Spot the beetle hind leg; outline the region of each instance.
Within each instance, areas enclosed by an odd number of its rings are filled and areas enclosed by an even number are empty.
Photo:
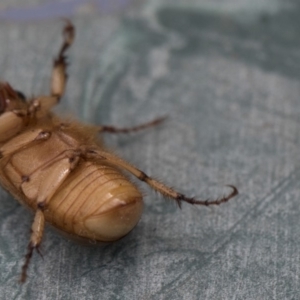
[[[215,205],[220,205],[220,204],[228,201],[239,193],[236,187],[232,185],[226,185],[232,189],[232,190],[228,195],[214,200],[197,200],[193,198],[188,197],[178,192],[172,188],[149,176],[147,174],[133,166],[124,160],[113,154],[100,150],[93,150],[87,151],[87,155],[101,160],[105,160],[109,163],[117,166],[127,171],[133,175],[141,181],[143,181],[156,191],[166,197],[174,199],[177,203],[180,208],[182,201],[193,205],[202,205],[206,206]]]

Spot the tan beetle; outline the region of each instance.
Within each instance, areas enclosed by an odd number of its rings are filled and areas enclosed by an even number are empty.
[[[38,250],[43,234],[45,221],[61,231],[80,239],[102,242],[113,242],[123,237],[131,231],[140,219],[143,206],[142,195],[138,188],[123,174],[122,170],[127,171],[163,195],[176,200],[179,206],[183,202],[200,205],[218,205],[228,200],[238,194],[236,187],[229,185],[232,191],[228,196],[212,201],[189,198],[147,175],[143,172],[109,151],[102,144],[98,136],[99,132],[111,132],[111,133],[136,131],[160,123],[162,118],[133,128],[117,128],[110,126],[97,126],[87,125],[74,121],[66,122],[51,112],[51,108],[57,104],[64,93],[67,78],[65,53],[74,41],[75,29],[70,21],[67,21],[63,31],[63,43],[53,65],[51,88],[51,96],[42,96],[31,99],[26,99],[23,94],[14,89],[7,83],[0,83],[0,184],[23,204],[31,209],[35,214],[31,229],[32,231],[24,264],[22,269],[21,282],[25,282],[28,265],[34,249]]]

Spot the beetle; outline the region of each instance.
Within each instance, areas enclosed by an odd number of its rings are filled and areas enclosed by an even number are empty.
[[[130,173],[164,196],[175,200],[180,208],[182,202],[197,205],[218,205],[229,200],[238,194],[237,188],[232,185],[228,185],[232,190],[228,195],[212,201],[189,198],[153,178],[105,148],[99,137],[99,133],[125,133],[139,130],[162,123],[163,118],[131,128],[119,128],[111,126],[98,126],[88,125],[75,121],[67,121],[53,113],[51,109],[60,102],[65,90],[67,78],[66,67],[67,69],[66,52],[73,43],[75,36],[75,27],[68,19],[63,30],[63,41],[60,49],[53,63],[51,82],[51,94],[47,96],[33,97],[28,99],[20,92],[5,82],[0,82],[0,182],[3,188],[9,192],[22,204],[31,209],[34,213],[30,239],[21,274],[21,282],[25,282],[28,266],[34,250],[38,252],[43,235],[45,222],[75,238],[106,243],[116,241],[128,234],[135,226],[141,217],[143,206],[142,194],[136,185],[132,183],[125,173]]]

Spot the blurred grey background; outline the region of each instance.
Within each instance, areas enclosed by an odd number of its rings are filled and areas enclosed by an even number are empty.
[[[0,51],[1,81],[6,81],[29,96],[48,93],[52,61],[61,43],[62,16],[71,18],[77,29],[76,42],[70,52],[69,80],[66,95],[56,112],[75,116],[87,122],[120,126],[132,126],[166,114],[170,117],[163,125],[136,134],[113,136],[105,136],[106,143],[120,155],[149,174],[187,194],[203,198],[216,197],[227,192],[226,184],[234,184],[240,189],[240,195],[229,202],[214,208],[184,206],[180,211],[172,201],[163,199],[141,183],[141,187],[145,194],[145,209],[142,219],[132,233],[117,243],[103,247],[86,247],[67,240],[48,227],[41,248],[44,259],[34,254],[26,283],[19,286],[18,280],[29,237],[32,215],[1,188],[0,191],[0,299],[227,299],[300,299],[300,105],[300,39],[300,1],[268,0],[110,0],[86,1],[2,0],[0,6]]]

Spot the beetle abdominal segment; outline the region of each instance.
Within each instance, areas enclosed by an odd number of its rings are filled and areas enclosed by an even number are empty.
[[[78,167],[74,169],[54,196],[49,204],[46,214],[51,219],[51,223],[56,227],[67,232],[71,235],[75,233],[83,238],[92,239],[103,242],[116,240],[127,234],[137,223],[142,213],[142,195],[138,190],[124,175],[114,168],[104,165],[96,165],[93,163],[82,160]],[[85,230],[82,231],[84,225]],[[50,212],[55,211],[55,214]],[[66,227],[65,223],[69,224]]]
[[[89,233],[90,238],[94,237],[93,239],[100,241],[107,242],[111,242],[117,240],[121,238],[130,232],[135,226],[139,220],[142,213],[143,204],[141,195],[137,195],[136,198],[129,199],[127,194],[126,197],[126,201],[116,198],[110,202],[115,202],[115,206],[108,210],[104,211],[96,216],[92,216],[88,218],[84,221],[84,226]]]

